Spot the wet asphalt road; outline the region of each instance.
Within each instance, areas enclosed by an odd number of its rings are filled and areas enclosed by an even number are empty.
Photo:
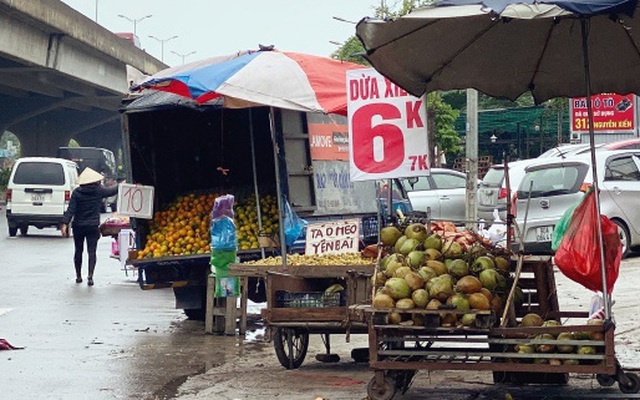
[[[62,238],[57,230],[29,228],[28,236],[8,237],[4,205],[0,214],[0,283],[0,337],[17,346],[25,346],[24,350],[0,351],[0,399],[168,399],[174,397],[177,388],[189,377],[224,363],[230,353],[223,348],[239,351],[235,338],[205,335],[203,322],[187,320],[182,311],[174,309],[174,296],[170,289],[141,291],[131,270],[126,277],[118,261],[109,257],[111,238],[105,236],[99,240],[98,259],[93,288],[86,285],[86,263],[83,283],[76,285],[72,261],[73,240]]]

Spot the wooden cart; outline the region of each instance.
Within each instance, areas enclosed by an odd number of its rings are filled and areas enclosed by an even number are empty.
[[[316,359],[327,362],[340,360],[338,356],[331,353],[330,334],[342,334],[367,333],[367,324],[361,321],[352,322],[348,316],[349,307],[367,300],[371,295],[371,279],[375,265],[347,265],[343,266],[315,265],[313,266],[289,266],[286,271],[281,267],[262,267],[266,279],[267,301],[267,308],[263,310],[262,315],[273,339],[274,347],[279,362],[287,369],[294,369],[300,367],[307,353],[310,333],[322,335],[327,354],[317,355]],[[337,283],[345,289],[334,293],[325,293],[326,288]],[[239,272],[240,267],[236,265],[230,267],[230,271]],[[251,273],[245,270],[245,275]]]
[[[614,350],[614,324],[587,324],[588,314],[583,312],[564,312],[559,310],[552,265],[549,257],[532,257],[525,260],[520,284],[525,294],[525,302],[515,309],[514,320],[534,311],[546,320],[569,321],[578,319],[578,323],[553,326],[519,327],[513,322],[502,329],[497,322],[499,318],[488,311],[478,312],[475,326],[465,328],[440,326],[440,313],[465,313],[451,310],[416,310],[411,312],[419,315],[424,324],[409,326],[387,324],[388,310],[375,310],[369,307],[363,313],[368,326],[370,367],[375,373],[368,385],[368,395],[371,400],[389,400],[399,391],[405,392],[409,387],[415,374],[420,370],[478,370],[493,371],[494,382],[529,383],[568,383],[568,373],[596,374],[599,384],[608,387],[617,381],[622,393],[636,393],[640,387],[640,380],[637,375],[624,372],[617,361]],[[561,332],[581,332],[582,340],[559,340],[554,337]],[[550,352],[517,352],[517,346],[549,346]],[[560,352],[558,345],[573,347],[587,346],[596,350],[577,354],[573,351]],[[539,338],[539,334],[552,334],[549,338]]]

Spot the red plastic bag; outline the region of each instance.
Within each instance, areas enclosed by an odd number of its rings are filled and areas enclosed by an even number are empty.
[[[597,231],[597,212],[595,191],[590,191],[574,211],[570,224],[554,257],[555,264],[567,277],[593,291],[602,291],[603,286],[601,270],[599,241]],[[600,216],[603,238],[607,285],[607,291],[611,292],[618,277],[622,251],[622,247],[616,224],[604,215]]]

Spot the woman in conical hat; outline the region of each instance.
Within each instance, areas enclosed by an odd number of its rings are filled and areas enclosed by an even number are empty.
[[[73,233],[75,250],[74,255],[74,263],[76,275],[76,283],[82,283],[82,266],[84,242],[87,242],[88,262],[88,270],[87,281],[89,286],[93,286],[93,276],[97,259],[96,253],[98,241],[100,237],[99,225],[100,221],[100,210],[103,198],[115,195],[119,189],[117,185],[107,188],[102,186],[103,175],[88,167],[82,171],[77,180],[78,187],[73,191],[68,208],[64,215],[64,223],[62,229],[63,235],[67,234],[67,225],[73,220]]]

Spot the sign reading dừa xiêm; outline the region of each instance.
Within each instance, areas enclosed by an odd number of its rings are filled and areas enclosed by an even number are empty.
[[[312,223],[307,226],[306,235],[305,255],[309,255],[332,254],[355,253],[359,251],[359,235],[360,228],[358,219],[346,219],[348,220],[330,221],[319,223]]]

